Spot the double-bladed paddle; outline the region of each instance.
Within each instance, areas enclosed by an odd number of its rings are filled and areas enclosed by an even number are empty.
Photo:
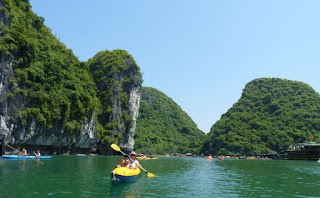
[[[6,146],[7,146],[15,151],[20,152],[19,150],[7,144]],[[37,160],[33,158],[28,155],[27,155],[29,158],[37,161],[41,163],[41,164],[45,164],[39,160],[41,159]]]
[[[122,151],[121,150],[119,146],[115,144],[112,144],[111,147],[115,150],[122,153],[123,155],[128,156],[131,161],[133,161],[130,156],[129,156]],[[141,166],[140,167],[141,169],[146,172],[149,178],[154,177],[156,176],[154,174],[149,172],[146,170]]]

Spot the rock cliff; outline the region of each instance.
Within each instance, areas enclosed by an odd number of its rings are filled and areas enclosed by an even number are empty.
[[[120,146],[128,150],[132,150],[134,146],[134,135],[136,127],[136,121],[138,116],[140,100],[142,79],[139,68],[130,54],[123,50],[118,50],[110,51],[106,51],[100,52],[93,58],[88,61],[88,65],[98,88],[98,96],[102,105],[102,113],[99,117],[99,121],[107,130],[98,132],[99,135],[105,142],[112,143],[118,142]]]
[[[18,147],[23,146],[30,149],[40,149],[44,151],[61,153],[72,152],[88,152],[92,150],[103,153],[108,153],[112,152],[109,146],[112,143],[117,143],[129,150],[133,149],[134,143],[134,136],[140,100],[141,76],[139,68],[129,54],[122,50],[108,53],[118,54],[112,62],[121,64],[109,69],[100,63],[102,75],[98,77],[92,68],[87,67],[88,63],[82,63],[73,55],[72,51],[66,48],[51,32],[43,23],[44,19],[34,14],[28,1],[0,0],[0,116],[0,133],[6,136],[6,142]],[[98,81],[108,78],[108,83]],[[108,109],[103,108],[106,104]]]

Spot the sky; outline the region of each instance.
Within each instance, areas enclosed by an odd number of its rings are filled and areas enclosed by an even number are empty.
[[[156,88],[174,100],[192,119],[203,132],[208,133],[213,124],[240,99],[242,91],[247,83],[255,79],[265,77],[273,77],[304,82],[320,93],[320,1],[314,0],[303,1],[287,0],[225,0],[139,0],[135,1],[129,0],[30,0],[34,12],[45,19],[45,25],[51,29],[54,35],[70,49],[82,61],[86,61],[101,51],[107,50],[122,49],[131,54],[139,66],[143,76],[143,86]]]

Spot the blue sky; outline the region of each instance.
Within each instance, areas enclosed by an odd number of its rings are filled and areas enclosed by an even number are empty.
[[[174,100],[191,117],[201,130],[208,133],[211,127],[241,96],[242,91],[247,83],[254,79],[264,77],[274,77],[292,80],[301,81],[308,84],[319,93],[320,87],[320,1],[268,0],[242,0],[199,0],[163,0],[159,1],[143,0],[136,1],[128,0],[85,0],[30,0],[34,12],[45,19],[45,23],[60,40],[70,48],[81,61],[86,61],[100,51],[104,50],[123,49],[129,52],[134,58],[143,73],[143,86],[156,88]]]

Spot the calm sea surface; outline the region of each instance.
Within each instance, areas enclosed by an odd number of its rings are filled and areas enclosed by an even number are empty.
[[[320,197],[320,164],[313,161],[252,160],[228,160],[220,161],[216,159],[210,162],[202,158],[161,157],[157,160],[142,161],[141,163],[149,172],[154,173],[157,177],[149,179],[143,171],[136,182],[124,184],[113,187],[111,183],[110,172],[122,157],[100,156],[53,156],[53,160],[42,160],[43,165],[34,160],[14,160],[0,159],[0,197],[128,197],[132,198],[137,197]]]

